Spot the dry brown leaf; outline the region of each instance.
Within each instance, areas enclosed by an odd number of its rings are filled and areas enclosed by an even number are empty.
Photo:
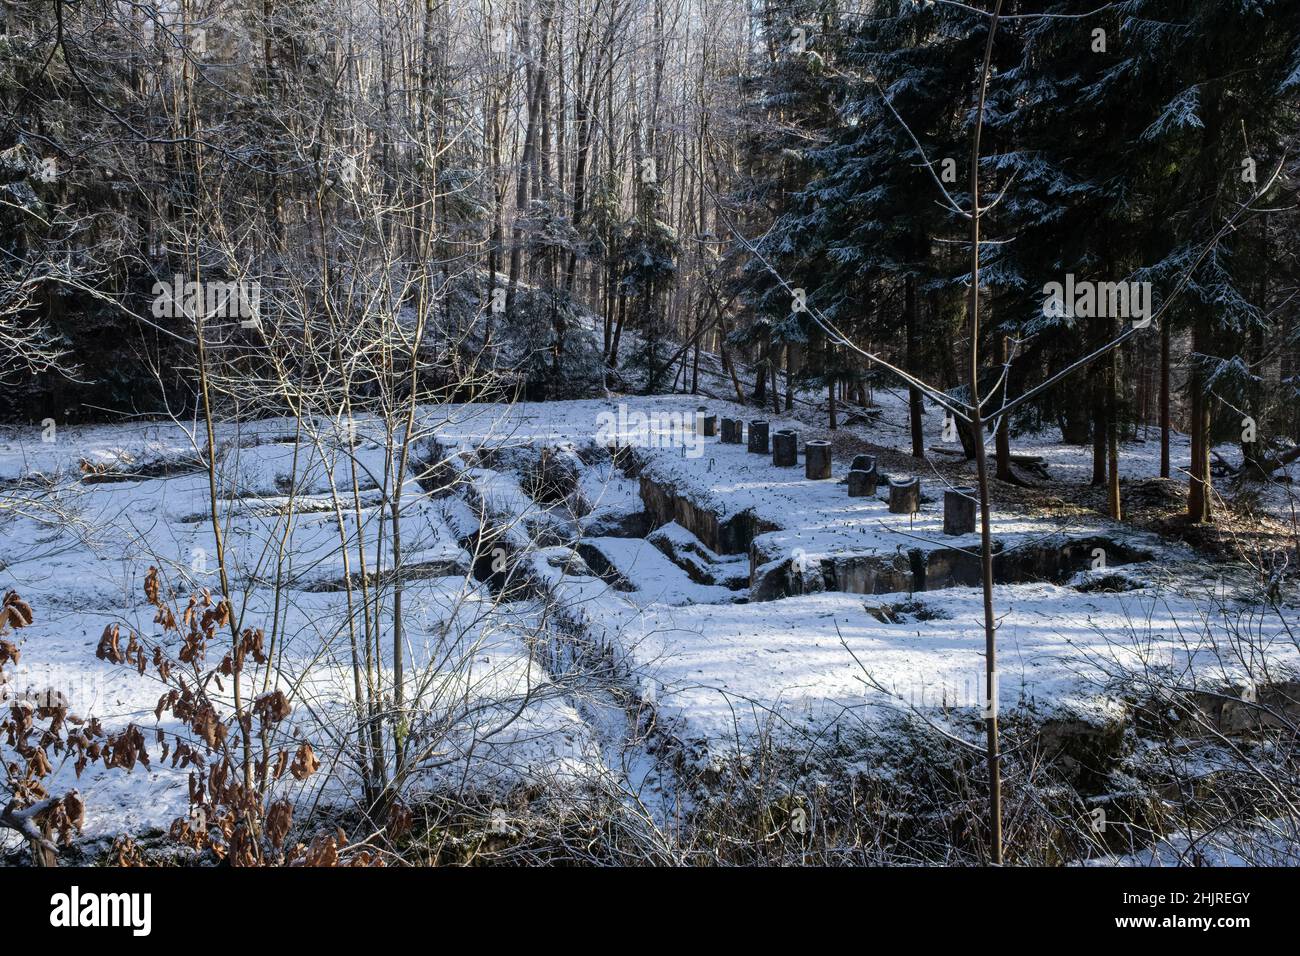
[[[320,765],[310,744],[305,742],[300,745],[291,765],[290,771],[294,778],[300,781],[306,780],[318,769]]]
[[[275,802],[270,805],[266,819],[266,835],[274,847],[280,848],[292,824],[292,804],[287,798]]]

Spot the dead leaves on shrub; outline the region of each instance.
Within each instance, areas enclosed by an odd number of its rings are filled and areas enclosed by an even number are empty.
[[[0,635],[27,626],[33,622],[34,617],[31,607],[13,591],[8,591],[0,604]],[[21,650],[11,641],[0,640],[0,667],[9,664],[18,664]]]
[[[290,768],[290,772],[296,780],[303,781],[309,777],[319,768],[320,764],[314,753],[313,749],[309,743],[303,742],[298,749]]]
[[[251,656],[258,665],[263,665],[268,661],[264,651],[264,633],[262,629],[245,628],[242,633],[237,648],[234,663],[234,670],[242,670],[246,658]]]
[[[266,816],[266,834],[268,839],[274,847],[280,848],[292,824],[292,804],[286,797],[272,803],[268,809]]]
[[[137,763],[148,768],[150,762],[149,755],[143,732],[135,724],[130,724],[126,729],[116,734],[110,735],[102,750],[102,759],[105,767],[133,770]]]
[[[278,689],[244,701],[242,710],[224,720],[208,693],[209,682],[221,688],[220,676],[238,676],[250,660],[261,666],[269,662],[262,629],[244,628],[218,667],[202,672],[207,647],[234,618],[228,600],[215,600],[207,589],[191,596],[181,618],[165,598],[159,572],[152,566],[145,577],[144,592],[164,637],[152,645],[124,625],[108,624],[94,651],[100,661],[132,667],[142,674],[151,666],[168,690],[159,697],[154,713],[159,723],[169,713],[196,737],[196,745],[158,727],[155,742],[173,768],[190,768],[190,817],[173,822],[171,838],[197,850],[207,850],[234,865],[260,865],[273,862],[320,866],[376,864],[370,852],[357,848],[340,857],[347,840],[341,831],[286,850],[285,842],[293,826],[293,808],[289,798],[269,799],[268,769],[278,781],[287,771],[299,782],[309,779],[321,766],[311,744],[302,740],[294,753],[271,742],[272,728],[291,717],[292,705],[284,691]],[[128,772],[151,761],[144,730],[134,724],[108,735],[96,719],[85,721],[69,713],[66,699],[56,691],[16,698],[0,716],[0,738],[12,754],[0,751],[0,766],[17,810],[49,798],[43,783],[60,759],[70,756],[78,778],[91,762]],[[66,844],[83,828],[86,806],[75,790],[49,804],[39,817],[42,830]],[[0,604],[0,634],[31,625],[34,617],[31,607],[11,590]],[[14,642],[0,640],[0,667],[18,663],[20,651]],[[145,862],[130,841],[121,844],[123,861]],[[254,719],[261,725],[260,746],[245,750]],[[166,635],[180,636],[174,657],[167,650]],[[232,726],[243,740],[236,747],[228,743]]]
[[[96,720],[86,721],[69,713],[67,697],[53,688],[14,697],[0,717],[0,773],[4,774],[2,785],[9,799],[5,810],[12,813],[51,800],[32,819],[41,834],[53,844],[67,844],[81,831],[85,820],[85,804],[76,789],[52,801],[44,783],[54,772],[54,764],[70,756],[78,778],[90,762],[101,761],[111,767],[108,758],[118,752]],[[0,603],[0,633],[28,626],[35,620],[31,607],[11,590]],[[0,668],[19,662],[19,650],[12,642],[0,641]],[[0,670],[0,684],[7,682],[8,674]]]
[[[179,616],[164,597],[158,569],[150,568],[145,580],[145,597],[156,608],[155,623],[180,638],[174,680],[170,663],[160,644],[154,648],[153,666],[170,690],[159,698],[154,714],[159,721],[168,712],[184,723],[216,760],[207,760],[193,747],[179,739],[171,753],[172,765],[190,766],[190,818],[174,821],[172,838],[196,849],[204,849],[234,865],[245,866],[286,861],[284,843],[293,824],[292,804],[287,797],[270,800],[268,772],[276,781],[289,771],[297,781],[306,781],[321,765],[309,743],[301,742],[291,760],[289,750],[272,746],[271,729],[291,717],[292,705],[284,690],[275,689],[244,702],[242,710],[224,721],[206,692],[209,681],[222,690],[222,678],[238,678],[250,660],[261,667],[269,662],[262,628],[242,628],[216,667],[200,675],[209,645],[218,639],[218,629],[232,627],[233,613],[228,600],[215,600],[207,588],[191,595]],[[296,848],[291,855],[329,858],[328,846],[314,844],[315,852]],[[254,720],[261,726],[260,745],[244,751],[252,732]],[[187,681],[181,670],[197,679],[197,684]],[[169,746],[160,738],[165,760]]]
[[[56,838],[55,842],[66,846],[72,842],[74,834],[80,835],[85,823],[85,806],[78,791],[72,790],[49,807],[37,817],[37,821],[43,832],[49,833]]]
[[[297,844],[287,861],[290,866],[319,867],[384,867],[384,861],[368,849],[360,848],[347,852],[347,859],[342,858],[348,841],[341,828],[332,833],[324,832],[316,834],[309,845]]]
[[[119,645],[120,629],[117,624],[109,624],[105,628],[96,650],[96,658],[115,664],[121,664],[126,660]]]
[[[0,605],[0,634],[12,629],[16,630],[29,625],[33,622],[34,618],[32,610],[29,604],[21,599],[16,592],[10,591],[5,594],[3,601]]]
[[[282,721],[290,715],[292,710],[287,697],[281,689],[259,696],[254,703],[253,708],[254,713],[259,719],[263,727]]]
[[[156,607],[162,607],[159,576],[158,570],[155,566],[151,566],[146,573],[144,584],[144,590],[147,602]]]

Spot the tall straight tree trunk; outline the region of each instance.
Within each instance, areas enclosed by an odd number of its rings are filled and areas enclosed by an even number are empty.
[[[787,343],[786,350],[786,377],[785,410],[788,413],[793,411],[794,399],[794,379],[797,372],[798,356],[798,345],[794,343]]]
[[[616,296],[616,319],[613,337],[607,359],[607,365],[611,370],[618,367],[618,353],[620,345],[621,337],[629,307],[626,296]]]
[[[1209,466],[1210,424],[1210,403],[1203,365],[1195,357],[1208,354],[1209,340],[1209,321],[1199,314],[1194,324],[1192,348],[1194,362],[1188,385],[1191,405],[1191,435],[1192,457],[1189,482],[1188,518],[1193,523],[1208,522],[1212,517],[1212,492]]]
[[[981,222],[979,169],[980,143],[993,45],[1003,1],[996,0],[986,40],[970,155],[970,225],[971,279],[968,296],[969,353],[968,374],[971,431],[975,438],[980,516],[981,551],[981,574],[985,635],[985,691],[986,757],[989,781],[989,832],[990,863],[1001,866],[1003,859],[1001,759],[998,717],[998,685],[996,627],[993,600],[993,552],[990,517],[989,478],[980,404],[979,377],[980,299],[980,228]]]
[[[1107,450],[1108,472],[1107,476],[1108,498],[1108,512],[1111,518],[1118,521],[1122,518],[1119,477],[1118,454],[1119,427],[1117,381],[1116,367],[1118,359],[1118,350],[1114,350],[1106,359],[1106,374],[1105,379],[1107,398]],[[1114,339],[1118,334],[1118,320],[1112,317],[1109,321],[1109,338]]]
[[[1160,449],[1161,455],[1160,476],[1166,479],[1170,478],[1170,442],[1171,424],[1170,401],[1170,360],[1171,334],[1168,318],[1161,321],[1159,404],[1160,430]]]
[[[773,408],[775,414],[779,415],[781,412],[781,397],[778,385],[778,364],[775,353],[772,355],[773,360],[770,364],[770,385]],[[787,350],[789,346],[784,346]]]
[[[506,304],[507,313],[513,311],[522,263],[522,228],[518,220],[525,210],[529,197],[530,179],[534,163],[543,80],[542,72],[535,68],[530,61],[526,66],[525,95],[527,106],[527,118],[524,145],[518,171],[514,210],[516,219],[511,231],[511,249]],[[520,40],[525,49],[529,50],[529,20],[525,11],[520,29]],[[541,47],[545,48],[549,19],[543,21],[540,40]]]
[[[996,479],[1007,482],[1014,482],[1015,478],[1011,468],[1009,433],[1009,416],[1003,415],[998,418],[995,436],[996,464]],[[1004,365],[1008,360],[1008,344],[1006,336],[998,336],[998,363]],[[1010,384],[1009,377],[1002,382],[1003,398]]]
[[[1089,372],[1089,396],[1091,405],[1093,461],[1091,484],[1095,487],[1105,486],[1107,479],[1107,416],[1108,390],[1106,386],[1105,363],[1097,363]],[[1089,330],[1092,340],[1092,348],[1099,348],[1105,341],[1103,318],[1089,319]]]
[[[696,338],[693,351],[692,370],[692,379],[691,394],[698,394],[699,386],[699,376],[701,353],[701,335]]]
[[[836,386],[836,378],[832,373],[834,358],[834,345],[827,337],[826,346],[826,367],[828,386],[828,427],[832,430],[837,429]]]
[[[491,130],[493,215],[488,254],[488,271],[485,301],[490,301],[497,284],[501,267],[500,258],[504,241],[504,224],[505,184],[498,181],[497,172],[500,168],[502,153],[502,132],[499,114],[500,110],[499,94],[494,90],[492,97],[491,114]],[[494,312],[489,304],[485,328],[485,344],[490,345]]]
[[[578,81],[580,85],[574,96],[574,119],[577,147],[573,178],[573,204],[572,223],[575,228],[581,223],[585,212],[588,165],[591,154],[591,144],[594,126],[590,119],[591,108],[588,102],[588,96],[598,96],[598,91],[588,91],[585,86],[586,45],[579,49],[578,70]],[[576,247],[570,253],[566,269],[564,286],[567,293],[572,291],[576,272],[578,254]],[[600,74],[597,70],[593,79],[593,85]]]
[[[909,274],[905,280],[905,311],[906,357],[907,371],[913,375],[919,375],[918,308],[914,277]],[[909,385],[908,391],[909,401],[909,417],[912,451],[912,455],[917,458],[925,458],[925,450],[923,424],[923,399],[921,391],[917,387]]]

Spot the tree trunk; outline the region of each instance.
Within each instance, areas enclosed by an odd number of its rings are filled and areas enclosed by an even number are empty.
[[[1106,374],[1105,378],[1107,405],[1107,449],[1108,471],[1107,477],[1108,497],[1108,511],[1111,518],[1118,521],[1122,518],[1119,477],[1118,454],[1119,427],[1117,381],[1116,369],[1119,353],[1117,348],[1106,359]],[[1114,339],[1118,334],[1118,320],[1113,317],[1109,321],[1109,338]]]
[[[1166,479],[1170,477],[1170,437],[1171,427],[1170,404],[1170,341],[1171,335],[1169,321],[1166,317],[1161,323],[1159,412],[1161,432],[1160,446],[1161,454],[1160,476]]]
[[[1193,524],[1212,520],[1212,491],[1209,466],[1210,424],[1210,404],[1203,366],[1197,361],[1193,366],[1188,383],[1191,406],[1190,426],[1192,451],[1189,482],[1188,517]],[[1192,350],[1195,356],[1207,354],[1209,331],[1208,319],[1198,316],[1194,326]]]
[[[1096,363],[1090,371],[1089,391],[1092,410],[1092,428],[1093,462],[1091,484],[1095,487],[1104,486],[1107,482],[1107,393],[1105,369],[1105,363]],[[1094,318],[1089,321],[1089,328],[1092,340],[1092,348],[1099,348],[1104,343],[1103,325],[1104,319]]]
[[[797,353],[798,347],[796,343],[786,343],[786,380],[785,409],[786,413],[793,411],[794,399],[794,380],[797,370],[798,357]]]
[[[1009,439],[1009,416],[1003,415],[998,418],[995,436],[996,466],[996,479],[1007,482],[1014,482],[1015,478],[1011,467],[1011,457]],[[998,336],[998,362],[1004,366],[1008,359],[1008,344],[1005,336]],[[1004,378],[1002,389],[1003,397],[1010,383]]]
[[[907,371],[913,375],[919,375],[918,356],[919,351],[917,314],[918,310],[914,276],[908,275],[905,281],[905,305],[906,355]],[[908,391],[909,401],[909,419],[913,457],[925,459],[925,447],[923,427],[923,399],[921,391],[914,386],[909,385]]]
[[[752,395],[753,402],[760,408],[766,404],[767,364],[770,360],[771,350],[771,336],[769,332],[762,341],[755,372],[755,383]]]
[[[837,421],[836,396],[835,386],[836,380],[833,372],[834,366],[834,346],[827,336],[824,349],[825,363],[824,368],[827,382],[828,394],[828,427],[833,430],[838,428]]]
[[[516,221],[511,230],[511,249],[506,304],[507,312],[511,312],[514,307],[522,262],[522,229],[518,219],[523,214],[529,198],[530,178],[535,159],[541,98],[545,76],[529,62],[526,68],[527,123],[523,150],[519,167],[515,199],[515,211]],[[520,30],[520,39],[526,50],[529,46],[529,21],[525,11]],[[543,19],[540,42],[544,51],[549,30],[549,19]]]

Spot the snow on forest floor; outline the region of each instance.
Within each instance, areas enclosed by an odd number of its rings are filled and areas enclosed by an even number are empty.
[[[633,669],[655,683],[658,713],[678,726],[677,736],[725,751],[767,729],[790,736],[793,745],[823,737],[827,728],[851,713],[854,725],[876,724],[912,710],[942,712],[942,718],[977,726],[985,701],[983,608],[980,592],[966,587],[916,594],[862,596],[836,593],[797,596],[773,603],[654,608],[619,631],[620,645],[633,660]],[[1203,609],[1190,599],[1153,588],[1119,594],[1087,592],[1045,583],[997,586],[994,601],[999,618],[999,711],[1095,724],[1106,720],[1116,702],[1110,689],[1124,676],[1149,670],[1190,675],[1209,686],[1230,686],[1244,682],[1243,635],[1226,622],[1203,616]],[[1250,654],[1265,656],[1280,673],[1293,672],[1300,659],[1292,634],[1283,621],[1259,619]]]
[[[66,694],[74,714],[97,715],[110,733],[134,722],[151,730],[161,687],[154,678],[95,659],[95,649],[104,626],[119,621],[150,637],[158,631],[141,589],[147,569],[156,565],[183,605],[189,590],[204,586],[220,591],[207,474],[189,468],[194,448],[177,428],[126,426],[63,431],[54,445],[11,440],[0,453],[0,468],[10,479],[41,477],[58,482],[57,516],[0,512],[0,582],[22,594],[36,611],[36,623],[17,634],[24,655],[8,690],[17,693],[55,688]],[[381,511],[370,502],[383,471],[382,452],[364,442],[352,454],[327,441],[320,450],[303,445],[296,465],[300,479],[287,538],[287,488],[296,466],[284,422],[265,422],[223,434],[219,502],[235,603],[245,623],[280,635],[270,687],[294,692],[298,704],[286,741],[311,740],[326,755],[345,721],[350,697],[349,627],[361,628],[362,607],[346,607],[342,540],[356,572],[358,534],[351,492],[355,461],[363,540],[372,540]],[[531,657],[529,643],[543,626],[540,608],[519,602],[501,606],[468,573],[470,561],[443,519],[441,505],[411,481],[404,506],[406,605],[407,670],[423,681],[423,698],[431,714],[454,713],[458,719],[425,760],[432,769],[416,788],[441,786],[500,791],[538,782],[572,782],[592,773],[600,762],[588,728]],[[186,772],[156,763],[125,773],[92,765],[76,783],[89,805],[86,832],[89,836],[165,825],[186,811]],[[133,473],[143,461],[176,465],[176,473],[137,480],[78,482],[83,459]],[[311,779],[300,796],[313,802],[320,785],[335,799],[352,785],[349,767]],[[284,585],[277,623],[273,624],[273,585],[278,573]],[[72,767],[61,767],[52,786],[74,786]],[[333,507],[332,484],[342,494],[341,526]],[[276,556],[283,542],[288,560],[277,570]],[[165,719],[159,728],[169,734],[182,728]],[[11,485],[4,493],[14,502],[22,492]]]
[[[764,714],[839,713],[848,702],[894,710],[902,702],[962,699],[973,708],[983,666],[982,608],[977,590],[955,587],[923,596],[924,617],[897,623],[879,621],[868,609],[907,601],[908,595],[853,596],[835,593],[753,604],[703,599],[684,588],[678,600],[636,601],[594,577],[560,576],[553,553],[546,562],[570,606],[586,606],[587,627],[625,652],[639,685],[658,683],[657,707],[685,724],[688,737],[726,740]],[[1239,633],[1168,579],[1177,566],[1189,586],[1202,570],[1192,553],[1150,535],[1125,531],[1101,517],[1063,519],[995,510],[994,535],[1009,549],[1047,537],[1103,535],[1150,549],[1155,562],[1123,569],[1133,590],[1119,594],[1043,583],[999,586],[996,603],[1002,622],[1004,704],[1038,710],[1064,708],[1082,711],[1102,705],[1110,679],[1132,669],[1181,662],[1207,682],[1225,685],[1241,679],[1241,668],[1231,663]],[[710,439],[697,456],[685,442],[650,448],[643,475],[686,491],[722,518],[748,511],[782,527],[755,538],[756,550],[804,550],[808,558],[837,550],[894,552],[901,548],[972,548],[974,537],[941,537],[941,506],[929,504],[919,516],[890,515],[877,499],[849,499],[838,480],[806,482],[800,469],[775,469],[768,458]],[[557,417],[520,416],[511,439],[584,442],[603,403],[569,403]],[[1284,670],[1295,664],[1294,615],[1276,622],[1261,621],[1254,642]],[[753,410],[712,400],[709,411],[753,418]],[[646,413],[674,408],[666,399],[628,402]],[[457,428],[462,437],[486,439],[487,433]],[[642,579],[620,565],[618,570],[640,587]],[[1082,583],[1105,576],[1101,571],[1082,575]],[[864,678],[889,690],[896,698],[868,686]],[[848,464],[836,461],[837,476]]]
[[[984,634],[979,591],[962,586],[915,594],[812,593],[752,603],[746,585],[751,568],[780,556],[887,555],[937,548],[970,552],[976,539],[941,535],[942,481],[919,467],[928,502],[918,516],[890,514],[880,499],[849,499],[841,481],[849,462],[837,456],[830,481],[806,481],[803,471],[693,433],[694,397],[661,396],[538,404],[448,406],[421,410],[420,425],[435,438],[412,450],[414,460],[449,458],[458,478],[435,495],[410,478],[402,497],[410,667],[428,675],[430,716],[474,700],[438,747],[418,785],[500,791],[538,783],[564,785],[621,777],[629,787],[672,787],[618,710],[650,706],[663,732],[720,756],[769,731],[796,746],[833,725],[885,724],[914,708],[966,722],[982,704]],[[0,493],[8,504],[37,489],[60,509],[56,517],[0,508],[0,587],[18,590],[37,611],[37,623],[25,630],[16,689],[61,688],[77,712],[98,715],[110,731],[133,721],[152,731],[158,684],[94,658],[98,635],[111,620],[153,633],[141,586],[147,567],[156,565],[182,596],[190,586],[218,587],[200,430],[139,422],[59,429],[47,443],[37,428],[0,430]],[[1063,581],[998,585],[1001,706],[1034,715],[1102,716],[1116,704],[1115,681],[1151,667],[1189,667],[1206,684],[1228,685],[1242,678],[1241,620],[1248,617],[1253,648],[1279,674],[1296,668],[1294,600],[1273,619],[1216,592],[1224,614],[1205,600],[1214,575],[1185,550],[1094,516],[1034,514],[995,501],[993,533],[1003,550],[1100,535],[1151,555],[1153,560]],[[284,586],[275,631],[281,637],[270,685],[294,690],[299,701],[288,735],[329,739],[344,722],[349,699],[348,634],[360,611],[346,608],[344,552],[374,538],[389,462],[371,422],[361,422],[355,447],[331,427],[313,428],[294,458],[294,421],[272,419],[217,429],[221,479],[217,491],[237,608],[270,632],[276,579]],[[91,836],[163,825],[185,811],[185,773],[158,764],[126,774],[91,768],[77,784],[87,798]],[[617,444],[633,446],[643,479],[673,489],[722,521],[748,511],[761,523],[750,554],[718,554],[675,521],[649,532],[638,482],[602,453],[612,421]],[[510,526],[505,536],[536,590],[524,599],[496,601],[464,543],[484,528],[484,518]],[[556,619],[617,664],[621,693],[587,696],[554,656]],[[1043,436],[1017,438],[1015,447],[1044,457],[1054,478],[1085,481],[1088,450],[1063,446]],[[576,472],[573,489],[551,501],[538,500],[532,470],[543,447]],[[880,419],[845,429],[874,444],[905,449],[901,407],[883,395]],[[351,772],[341,763],[303,789],[302,799],[347,799]],[[1151,475],[1158,466],[1158,441],[1123,449],[1125,475]],[[709,412],[752,420],[756,410],[708,398]],[[927,438],[940,442],[942,419],[932,411],[926,417]],[[772,420],[773,432],[785,423],[817,438],[808,422]],[[63,768],[53,786],[71,785],[71,768]],[[1180,437],[1174,464],[1187,459]]]
[[[1238,826],[1208,832],[1178,833],[1159,838],[1152,847],[1134,848],[1132,852],[1119,855],[1102,855],[1083,862],[1086,866],[1150,867],[1240,867],[1251,866],[1294,867],[1300,865],[1300,834],[1295,833],[1294,822],[1284,819],[1262,821],[1254,826]]]

